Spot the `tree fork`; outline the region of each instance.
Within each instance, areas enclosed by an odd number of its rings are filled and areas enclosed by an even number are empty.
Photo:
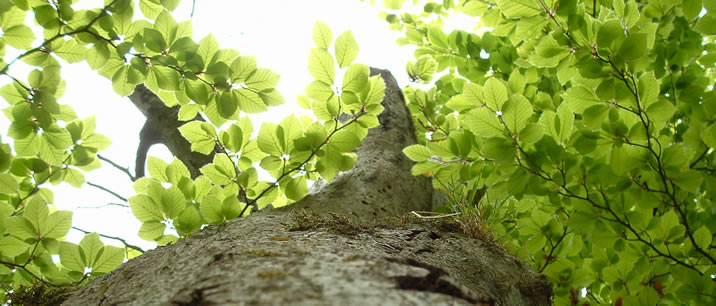
[[[411,176],[412,162],[402,154],[402,148],[416,142],[412,122],[400,89],[390,72],[371,68],[371,74],[381,74],[386,83],[385,110],[379,117],[381,126],[371,129],[363,142],[356,150],[358,158],[354,169],[339,174],[330,184],[318,184],[307,197],[292,205],[277,209],[266,209],[219,226],[209,226],[188,239],[149,251],[125,263],[113,271],[94,280],[73,294],[64,305],[129,304],[164,304],[185,305],[208,304],[299,304],[323,305],[352,304],[404,304],[429,305],[440,304],[463,305],[487,304],[510,305],[550,305],[552,295],[551,285],[545,277],[536,273],[526,264],[493,243],[466,237],[457,226],[448,222],[434,223],[395,217],[416,210],[428,210],[433,202],[433,188],[428,178]],[[376,225],[376,219],[388,220]]]

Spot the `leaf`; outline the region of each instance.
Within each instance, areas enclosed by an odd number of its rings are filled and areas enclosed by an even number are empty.
[[[643,109],[647,109],[651,105],[657,102],[658,96],[659,96],[660,86],[659,82],[656,79],[653,71],[650,71],[639,78],[638,85],[640,104]]]
[[[462,12],[467,15],[470,16],[474,17],[481,16],[488,10],[488,6],[486,3],[479,1],[474,0],[472,1],[466,2],[463,7]]]
[[[72,225],[72,212],[68,211],[55,211],[48,216],[44,224],[40,225],[40,231],[42,236],[47,238],[51,238],[58,239],[66,236],[70,229]]]
[[[694,193],[698,193],[701,189],[701,185],[703,181],[703,177],[701,173],[697,171],[693,170],[688,170],[686,171],[680,172],[674,176],[672,180],[674,184],[686,191]]]
[[[102,274],[110,272],[123,263],[125,257],[124,255],[124,251],[122,248],[111,246],[104,246],[101,252],[92,265],[92,274],[97,273]]]
[[[630,33],[624,41],[616,54],[625,60],[633,60],[643,56],[646,52],[647,48],[647,35],[644,33]]]
[[[317,80],[321,81],[327,84],[334,84],[334,76],[335,70],[333,58],[326,50],[321,49],[317,48],[313,48],[310,52],[309,57],[308,66],[310,74]]]
[[[517,93],[521,94],[524,93],[526,83],[521,73],[516,68],[510,75],[508,81],[508,86],[509,90],[513,93]]]
[[[13,176],[8,173],[1,173],[0,176],[0,193],[9,194],[16,194],[18,191],[18,182]]]
[[[581,85],[577,85],[569,88],[562,95],[562,97],[566,102],[570,109],[574,112],[578,114],[584,113],[586,109],[594,105],[598,105],[601,101],[594,93],[591,89]]]
[[[0,255],[7,257],[12,258],[21,254],[25,252],[25,251],[31,246],[23,241],[12,236],[5,236],[0,239]]]
[[[342,91],[346,91],[356,93],[360,93],[365,88],[368,83],[370,71],[369,67],[365,65],[361,64],[352,64],[345,73],[342,84]]]
[[[84,60],[86,55],[87,49],[81,45],[75,40],[67,40],[62,42],[59,46],[54,49],[54,53],[69,63],[75,63]]]
[[[427,37],[429,42],[441,48],[445,49],[449,49],[448,37],[442,30],[439,26],[431,26],[427,28]]]
[[[335,44],[335,52],[336,60],[340,68],[344,68],[348,66],[355,60],[358,55],[359,51],[358,45],[353,36],[352,31],[348,30],[337,37]]]
[[[260,96],[260,95],[250,90],[244,89],[239,89],[234,91],[233,91],[238,99],[239,109],[240,110],[246,113],[259,113],[267,111],[268,109],[267,105],[263,101]]]
[[[200,210],[202,214],[209,224],[221,224],[224,220],[224,216],[222,210],[222,202],[217,198],[210,195],[203,198],[200,204]]]
[[[428,160],[432,155],[428,149],[424,145],[414,144],[416,145],[411,145],[407,147],[402,150],[405,155],[413,161],[418,162],[422,162]]]
[[[254,71],[245,81],[246,86],[252,89],[259,91],[267,89],[275,88],[279,80],[279,75],[271,70],[263,68],[259,68]]]
[[[257,70],[257,65],[255,56],[238,56],[232,63],[230,67],[230,73],[232,82],[241,82],[247,79],[253,72]]]
[[[326,24],[319,20],[314,24],[312,36],[313,40],[317,47],[322,49],[327,50],[331,43],[332,39],[332,33],[330,28]]]
[[[345,130],[341,130],[336,133],[330,138],[329,142],[330,146],[336,149],[341,152],[349,152],[353,150],[360,145],[361,139],[355,134],[349,131]]]
[[[308,188],[306,178],[306,176],[300,176],[293,179],[288,180],[283,188],[287,198],[293,201],[297,201],[303,198],[308,192]]]
[[[278,134],[283,134],[283,129],[277,125],[269,122],[264,122],[261,126],[258,135],[257,142],[258,146],[262,151],[277,157],[279,157],[284,153],[285,149],[285,143],[283,143],[283,136]]]
[[[69,242],[61,241],[60,244],[59,255],[62,266],[72,271],[75,271],[83,273],[85,266],[85,261],[81,255],[79,246]]]
[[[495,113],[486,108],[477,108],[468,113],[465,119],[465,126],[477,135],[486,137],[499,136],[504,134],[504,128]]]
[[[155,241],[161,238],[166,228],[166,224],[156,221],[150,221],[142,223],[142,224],[138,233],[139,237],[148,241]]]
[[[201,153],[207,155],[214,150],[215,145],[216,133],[213,127],[210,123],[196,121],[192,121],[183,125],[179,128],[181,135],[190,142],[192,151]]]
[[[130,207],[134,216],[141,222],[156,221],[160,221],[164,220],[164,217],[160,210],[160,206],[149,196],[145,194],[138,194],[138,195],[131,197],[128,199]]]
[[[35,39],[35,36],[31,29],[28,26],[20,24],[20,25],[13,26],[7,29],[4,29],[4,34],[2,37],[5,43],[12,47],[22,50],[26,50],[32,48],[32,43]]]
[[[205,166],[199,170],[216,184],[220,185],[224,185],[228,184],[236,177],[236,173],[233,161],[225,154],[215,154],[214,157],[213,163]]]
[[[380,75],[376,75],[369,78],[370,88],[364,100],[364,105],[373,105],[377,104],[380,105],[385,95],[385,89],[386,89],[384,81]]]
[[[416,62],[413,66],[413,73],[409,70],[408,72],[411,78],[418,78],[421,82],[426,83],[432,80],[433,76],[436,72],[438,67],[438,63],[431,55],[426,54],[419,57]]]
[[[694,25],[694,30],[698,31],[704,35],[716,35],[716,12],[709,11],[706,15],[699,18],[695,26]]]
[[[541,13],[541,9],[537,1],[525,0],[496,0],[497,4],[501,10],[502,14],[509,18],[528,17],[537,15]]]
[[[533,113],[532,106],[526,98],[520,94],[516,94],[511,96],[509,100],[504,104],[502,117],[504,121],[511,133],[517,133],[525,127]]]
[[[483,88],[483,95],[485,102],[489,108],[495,111],[501,110],[503,105],[508,99],[507,92],[506,88],[502,82],[494,78],[489,78],[486,82]]]

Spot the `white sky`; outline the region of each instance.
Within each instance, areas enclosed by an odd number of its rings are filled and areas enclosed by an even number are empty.
[[[313,45],[311,34],[315,20],[320,19],[331,27],[334,37],[351,28],[360,48],[360,53],[357,61],[372,66],[391,70],[401,86],[407,86],[408,80],[404,68],[406,62],[412,58],[412,48],[398,46],[394,41],[401,34],[388,29],[387,23],[378,17],[379,9],[357,0],[308,0],[304,1],[276,0],[249,1],[245,0],[213,0],[209,1],[198,1],[193,19],[194,37],[197,41],[212,32],[223,48],[235,48],[243,55],[256,55],[259,66],[274,70],[282,76],[277,89],[283,94],[287,101],[285,106],[269,110],[268,120],[277,121],[289,114],[295,103],[295,98],[311,80],[307,67],[308,52]],[[113,92],[110,82],[89,69],[85,62],[63,67],[63,76],[67,81],[67,91],[60,103],[71,104],[80,118],[92,115],[97,116],[97,132],[112,138],[113,145],[101,154],[124,166],[129,166],[133,173],[139,131],[145,119],[127,98],[120,97]],[[73,225],[86,230],[127,239],[130,243],[148,248],[155,244],[143,241],[136,236],[140,225],[128,208],[110,206],[99,209],[74,208],[78,206],[97,206],[120,201],[107,193],[86,185],[80,190],[64,184],[52,188],[55,192],[55,203],[59,209],[74,210]],[[127,176],[108,165],[85,175],[88,181],[107,187],[125,197],[135,195]],[[189,19],[192,0],[184,0],[182,4],[173,14],[178,21]],[[150,155],[171,159],[171,155],[163,146],[157,145],[150,150]],[[67,239],[77,242],[84,236],[73,229]],[[121,245],[111,240],[103,239],[107,243]],[[2,137],[5,142],[11,141],[9,137]],[[252,116],[252,122],[260,121]]]

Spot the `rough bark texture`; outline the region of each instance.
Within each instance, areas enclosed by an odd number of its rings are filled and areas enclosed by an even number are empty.
[[[129,261],[110,273],[94,280],[73,295],[64,305],[108,305],[125,304],[148,305],[273,304],[317,305],[547,305],[551,303],[551,284],[528,266],[496,245],[462,235],[457,227],[448,223],[433,223],[407,218],[384,218],[431,208],[433,193],[428,179],[410,177],[411,162],[401,155],[402,148],[414,142],[414,131],[399,88],[389,72],[371,68],[371,73],[381,73],[386,83],[385,112],[379,117],[381,126],[371,130],[363,144],[357,150],[359,158],[354,169],[341,174],[330,184],[322,184],[310,195],[298,203],[281,209],[264,210],[220,226],[208,227],[187,240],[153,250]]]

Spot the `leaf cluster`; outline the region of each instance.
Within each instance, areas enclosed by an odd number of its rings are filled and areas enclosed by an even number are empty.
[[[713,133],[716,119],[714,19],[716,7],[708,1],[469,0],[425,4],[423,12],[416,14],[394,10],[383,14],[390,27],[405,34],[398,43],[415,45],[416,64],[408,63],[408,73],[423,83],[437,77],[427,91],[424,86],[405,90],[418,132],[419,144],[405,148],[404,153],[416,163],[412,174],[434,177],[435,186],[454,196],[453,205],[457,211],[472,210],[474,215],[490,212],[483,220],[498,240],[550,278],[556,286],[556,304],[600,303],[651,304],[666,302],[712,304],[716,293],[711,277],[715,272],[713,196],[716,189]],[[480,18],[474,22],[485,31],[456,29],[446,33],[442,24],[456,13]],[[487,195],[477,204],[464,200],[481,185],[488,185]],[[421,70],[419,63],[429,57],[436,62],[435,68]]]

